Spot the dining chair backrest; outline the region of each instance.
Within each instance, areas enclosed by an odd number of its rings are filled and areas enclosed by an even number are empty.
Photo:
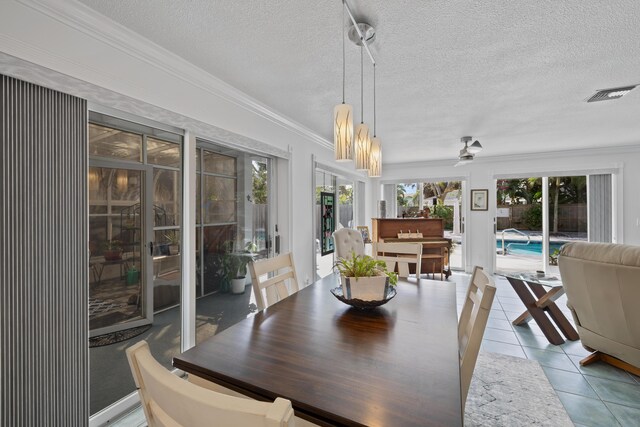
[[[125,350],[149,427],[189,427],[210,426],[214,422],[216,426],[224,427],[247,426],[274,427],[293,426],[294,414],[290,400],[278,398],[272,403],[262,402],[230,396],[206,389],[184,380],[166,370],[151,354],[146,341],[141,341]]]
[[[334,232],[333,235],[335,248],[336,258],[349,258],[353,252],[357,255],[365,255],[365,249],[361,231],[348,228],[343,228]]]
[[[281,300],[298,291],[299,289],[292,253],[286,253],[275,257],[252,262],[249,266],[252,278],[252,284],[258,308],[261,310]],[[266,302],[263,293],[263,289],[266,295]]]
[[[376,242],[373,246],[374,259],[385,261],[388,271],[394,271],[397,263],[399,277],[409,277],[409,264],[416,264],[416,277],[419,278],[421,273],[422,253],[422,243],[386,242]]]
[[[463,408],[465,403],[483,336],[496,290],[493,278],[485,273],[481,267],[476,266],[471,277],[459,321],[458,332],[462,400]]]

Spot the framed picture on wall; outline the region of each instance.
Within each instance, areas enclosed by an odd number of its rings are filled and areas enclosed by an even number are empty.
[[[324,192],[320,192],[321,206],[321,257],[334,252],[334,244],[332,234],[335,228],[334,193]]]
[[[471,211],[488,211],[488,189],[471,189]]]
[[[370,238],[369,230],[368,226],[357,226],[357,231],[358,229],[361,233],[363,240],[365,243],[369,243],[371,241]]]

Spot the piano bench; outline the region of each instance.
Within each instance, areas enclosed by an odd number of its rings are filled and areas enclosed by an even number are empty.
[[[440,269],[440,280],[443,281],[444,268],[444,264],[445,258],[444,254],[433,254],[427,253],[429,254],[423,254],[422,257],[423,260],[431,260],[431,265],[432,279],[436,280],[435,279],[435,268],[438,263],[435,261],[439,261]],[[424,272],[428,275],[428,269]]]

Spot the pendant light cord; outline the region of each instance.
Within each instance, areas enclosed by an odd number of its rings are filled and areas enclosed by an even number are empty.
[[[373,67],[373,83],[374,87],[373,96],[373,108],[374,112],[373,123],[374,139],[376,136],[376,65],[374,62]]]
[[[364,100],[363,89],[363,49],[361,44],[361,123],[364,123],[364,110],[363,103],[364,105],[363,98]]]
[[[343,0],[342,17],[341,25],[340,26],[342,34],[342,38],[343,70],[343,76],[342,100],[342,104],[345,104],[345,75],[346,71],[345,62],[345,31],[344,27],[345,17],[345,0]]]

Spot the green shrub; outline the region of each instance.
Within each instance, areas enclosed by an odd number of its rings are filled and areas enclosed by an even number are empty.
[[[540,230],[542,226],[542,206],[539,204],[532,204],[530,208],[526,210],[523,216],[524,224],[531,230]]]
[[[445,229],[450,230],[453,228],[453,206],[451,206],[440,204],[438,204],[431,207],[430,217],[435,218],[440,218],[444,219]]]

